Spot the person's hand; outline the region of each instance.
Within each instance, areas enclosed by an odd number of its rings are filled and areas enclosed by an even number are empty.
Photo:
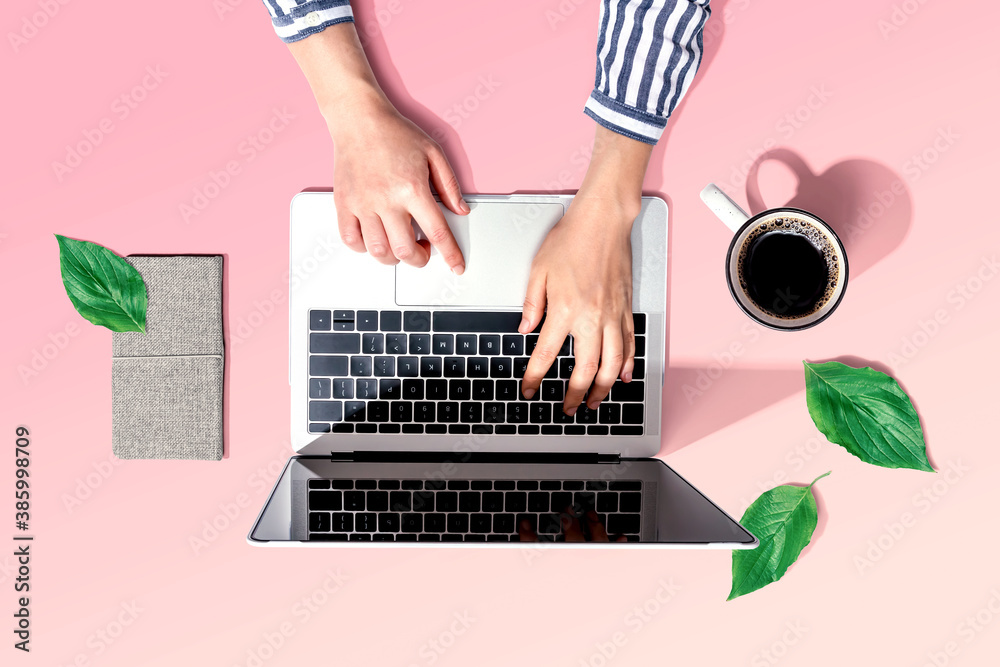
[[[634,328],[632,316],[632,259],[630,237],[631,225],[638,212],[614,200],[591,198],[581,192],[572,202],[565,216],[550,231],[533,261],[520,329],[522,333],[530,332],[538,325],[548,303],[547,314],[523,379],[522,392],[527,399],[533,396],[546,372],[555,360],[568,333],[573,336],[575,363],[564,397],[563,411],[572,416],[587,394],[587,405],[594,409],[607,396],[616,380],[631,381],[634,358]]]
[[[430,189],[432,183],[445,206],[457,215],[469,214],[455,175],[440,146],[394,108],[378,85],[352,23],[346,21],[288,45],[307,78],[335,144],[334,196],[341,238],[353,251],[368,252],[385,265],[401,262],[422,267],[429,261],[431,245],[436,248],[451,270],[460,276],[464,271],[464,258]],[[417,221],[427,240],[417,241],[410,220]]]
[[[594,510],[588,510],[584,515],[585,523],[581,523],[579,515],[574,508],[569,507],[559,515],[564,542],[608,542],[612,541],[598,515]],[[524,542],[538,542],[539,538],[532,523],[524,519],[519,526],[519,541]],[[628,541],[623,534],[613,541],[620,542]]]
[[[632,260],[630,239],[632,224],[641,211],[641,187],[652,146],[597,126],[593,154],[585,179],[565,215],[549,232],[532,264],[519,332],[530,333],[546,317],[522,380],[522,393],[527,400],[537,393],[542,379],[555,360],[568,333],[573,336],[574,368],[564,394],[563,411],[573,416],[586,395],[588,408],[596,409],[618,378],[630,383],[634,364],[635,341],[632,313]]]
[[[331,130],[335,145],[334,196],[337,210],[339,231],[344,244],[358,252],[367,252],[384,264],[395,264],[401,261],[414,266],[424,266],[430,258],[430,246],[434,245],[452,271],[460,275],[464,272],[464,258],[430,190],[429,183],[433,183],[447,209],[464,216],[470,209],[462,197],[457,179],[441,148],[416,126],[387,105],[380,105],[346,122],[341,118],[337,123],[344,131]],[[427,238],[416,241],[410,217],[417,222]]]

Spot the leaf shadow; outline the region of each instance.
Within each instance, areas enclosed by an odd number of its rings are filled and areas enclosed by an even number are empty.
[[[891,368],[881,362],[868,360],[852,355],[841,355],[836,357],[816,361],[815,363],[823,363],[831,361],[836,361],[855,368],[868,367],[885,374],[894,379],[909,399],[919,419],[925,445],[925,453],[928,461],[935,472],[939,469],[932,456],[930,448],[930,442],[927,431],[927,423],[922,415],[917,401],[906,388],[902,380],[895,376]]]

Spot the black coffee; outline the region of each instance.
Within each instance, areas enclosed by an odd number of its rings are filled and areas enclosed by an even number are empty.
[[[779,318],[795,318],[807,315],[818,309],[827,299],[831,290],[832,273],[823,249],[818,247],[795,225],[796,229],[772,228],[748,240],[740,269],[741,284],[746,294],[761,310]],[[809,228],[808,232],[816,233],[815,228]]]

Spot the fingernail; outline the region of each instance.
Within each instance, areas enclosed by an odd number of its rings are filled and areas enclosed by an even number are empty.
[[[451,268],[452,272],[456,275],[462,275],[465,270],[465,264],[457,264]]]
[[[599,406],[601,402],[593,402],[588,404],[588,408],[592,410],[596,410]]]
[[[535,393],[535,389],[524,389],[522,393],[525,399],[526,399],[530,400]]]
[[[568,416],[574,416],[577,411],[577,407],[573,407],[563,411]]]
[[[470,208],[467,202],[463,199],[460,202],[459,206],[462,211],[466,213],[469,213],[471,209]]]
[[[632,378],[632,374],[633,373],[629,372],[624,375],[624,382],[631,382]]]
[[[518,329],[520,333],[527,333],[530,323],[527,318],[522,318],[520,323]]]

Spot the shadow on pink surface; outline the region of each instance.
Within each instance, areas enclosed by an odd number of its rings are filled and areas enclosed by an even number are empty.
[[[777,148],[763,154],[755,160],[748,173],[746,187],[750,213],[756,214],[768,208],[761,195],[759,173],[762,162],[774,160],[784,164],[798,179],[797,191],[783,206],[800,208],[816,214],[831,226],[841,239],[849,260],[850,279],[844,299],[849,299],[859,277],[901,245],[909,230],[913,213],[911,196],[903,178],[884,165],[870,160],[858,158],[838,162],[816,175],[799,154],[787,148]],[[723,369],[717,359],[709,359],[701,366],[669,366],[666,372],[664,392],[662,453],[676,451],[804,389],[803,371],[797,360],[786,369],[745,369],[734,366]],[[835,359],[853,366],[872,366],[891,375],[887,369],[854,356]]]

